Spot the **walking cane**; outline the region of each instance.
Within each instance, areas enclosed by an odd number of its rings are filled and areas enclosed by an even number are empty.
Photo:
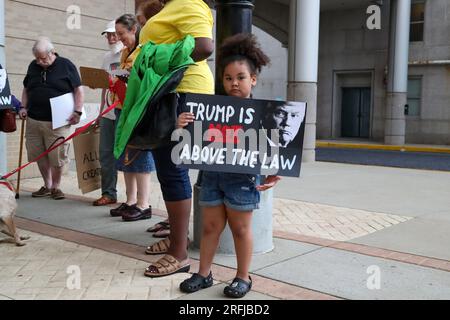
[[[22,158],[23,148],[24,132],[25,118],[21,120],[21,130],[20,143],[19,160],[18,167],[19,169],[22,165]],[[18,175],[17,186],[16,190],[16,194],[15,198],[18,199],[20,198],[19,191],[20,193],[20,186],[21,174],[21,170],[19,170]]]

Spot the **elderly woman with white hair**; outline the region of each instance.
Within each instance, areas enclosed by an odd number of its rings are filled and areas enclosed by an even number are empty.
[[[41,36],[34,44],[32,50],[35,59],[30,64],[23,83],[22,104],[19,114],[22,119],[27,118],[26,135],[26,146],[29,160],[33,160],[48,149],[59,137],[68,137],[70,125],[78,124],[82,113],[84,95],[79,74],[74,64],[69,60],[58,55],[50,39]],[[68,151],[69,143],[65,143],[38,161],[38,166],[45,184],[37,191],[32,193],[32,197],[45,197],[49,196],[56,200],[65,199],[64,193],[59,189],[64,166],[68,161]],[[69,125],[53,130],[52,125],[52,116],[50,99],[63,95],[69,93],[73,93],[75,104],[74,110],[68,121]]]

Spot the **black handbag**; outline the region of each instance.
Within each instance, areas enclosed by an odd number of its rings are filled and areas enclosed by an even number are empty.
[[[185,69],[181,69],[167,82],[149,102],[142,118],[134,130],[129,141],[127,146],[133,148],[143,150],[152,150],[172,144],[171,138],[172,132],[176,129],[176,125],[179,112],[178,108],[181,103],[184,96],[172,91],[177,87],[184,75]]]

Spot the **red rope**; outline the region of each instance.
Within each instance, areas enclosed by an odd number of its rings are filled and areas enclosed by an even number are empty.
[[[38,161],[39,160],[61,145],[77,136],[86,131],[91,125],[97,121],[97,119],[95,119],[83,126],[75,130],[75,132],[67,137],[68,138],[61,137],[57,139],[54,143],[60,139],[64,140],[52,146],[43,153],[36,158],[31,161],[20,167],[15,169],[9,173],[1,177],[1,179],[6,179],[10,177],[16,173],[22,170],[31,164]],[[115,102],[115,103],[104,110],[99,117],[103,116],[104,115],[114,109],[119,103],[119,101]]]
[[[10,181],[0,181],[0,185],[5,185],[10,191],[15,192],[14,188],[13,187],[9,182]]]

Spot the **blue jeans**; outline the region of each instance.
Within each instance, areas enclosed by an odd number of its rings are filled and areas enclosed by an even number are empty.
[[[199,202],[200,206],[212,207],[224,204],[225,206],[237,211],[252,211],[259,208],[260,194],[256,187],[260,182],[260,176],[247,174],[233,173],[210,172],[204,171],[201,182],[200,200]]]
[[[113,199],[117,199],[117,191],[116,187],[117,183],[117,178],[116,161],[113,154],[115,134],[115,120],[111,120],[103,117],[100,120],[100,142],[99,147],[101,170],[101,181],[102,195],[105,195]]]

